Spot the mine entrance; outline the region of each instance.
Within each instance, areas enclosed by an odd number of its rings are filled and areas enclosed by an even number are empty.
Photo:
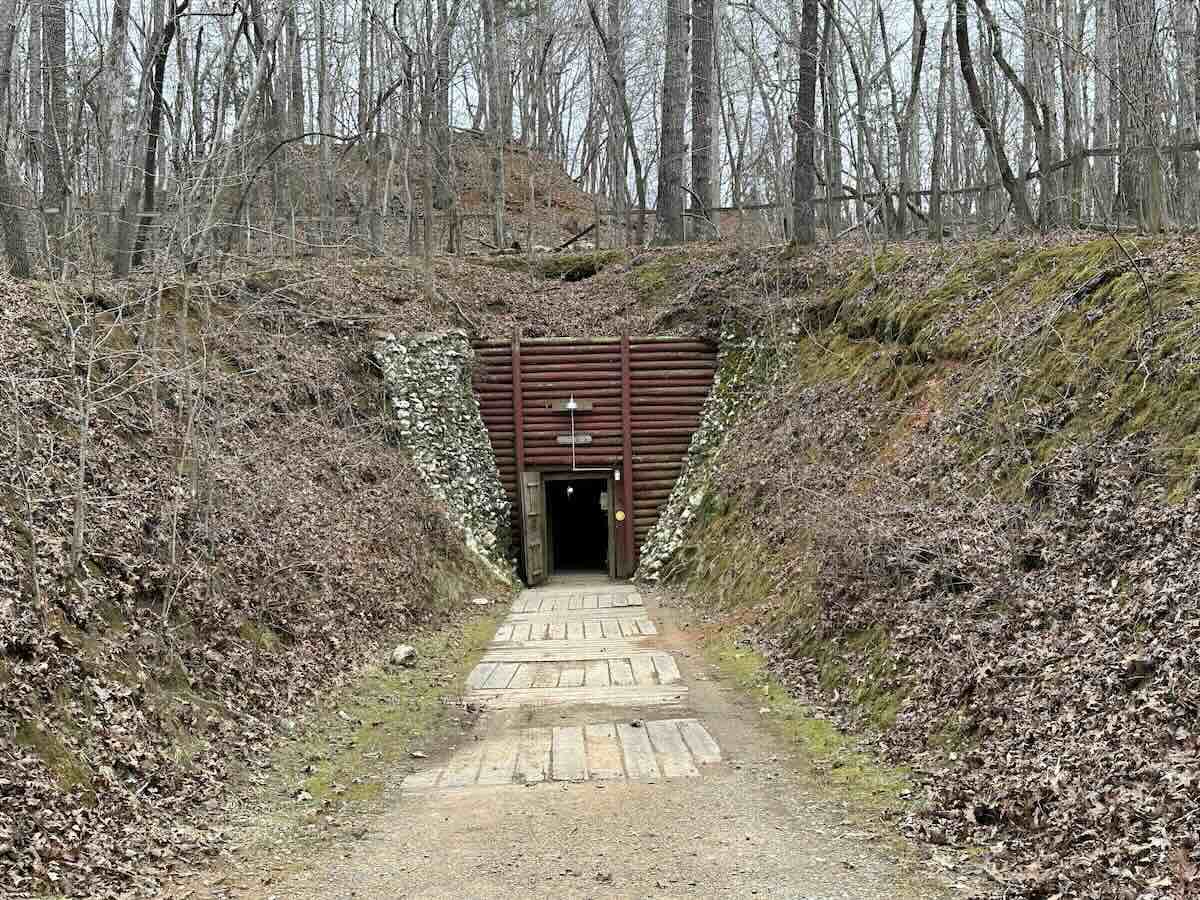
[[[511,507],[513,548],[527,583],[539,584],[554,570],[583,567],[622,578],[634,573],[641,547],[660,514],[681,471],[717,368],[717,347],[710,342],[687,337],[523,338],[518,332],[511,341],[476,341],[473,386]],[[597,505],[607,491],[607,540],[603,539]],[[585,502],[592,513],[582,515]]]
[[[583,477],[567,474],[545,474],[546,524],[548,535],[548,574],[565,574],[575,572],[601,572],[615,576],[609,478],[605,477]]]

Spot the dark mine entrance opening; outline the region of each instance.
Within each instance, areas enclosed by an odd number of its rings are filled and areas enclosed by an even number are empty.
[[[611,555],[609,518],[610,500],[608,478],[552,477],[545,480],[550,572],[609,572]]]

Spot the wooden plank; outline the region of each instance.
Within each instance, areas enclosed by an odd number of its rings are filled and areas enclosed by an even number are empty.
[[[598,608],[598,596],[593,594],[585,595],[583,597],[582,609],[589,610],[594,610]]]
[[[582,622],[573,621],[565,623],[566,627],[567,640],[576,641],[582,641],[585,637],[584,626]]]
[[[560,726],[553,729],[551,761],[552,765],[552,779],[558,781],[586,781],[588,776],[583,728],[578,726]]]
[[[662,684],[671,684],[680,682],[682,678],[680,671],[675,661],[669,654],[663,653],[654,654],[654,663],[659,675],[659,682]]]
[[[617,659],[608,661],[611,683],[615,686],[623,687],[635,685],[635,680],[629,659]]]
[[[674,720],[665,721],[646,721],[645,727],[653,747],[657,753],[662,772],[667,777],[686,777],[695,776],[699,774],[693,763],[686,745]]]
[[[526,592],[519,596],[513,605],[512,612],[527,612],[535,610],[540,603],[536,594],[530,592]]]
[[[493,709],[509,709],[524,706],[548,707],[593,704],[597,705],[645,707],[656,706],[680,706],[687,700],[687,688],[683,686],[577,687],[561,687],[541,688],[535,687],[530,689],[474,690],[466,693],[463,700]]]
[[[593,660],[588,662],[585,667],[585,679],[584,683],[588,686],[606,686],[610,684],[608,663],[604,660]]]
[[[551,640],[565,640],[567,636],[567,624],[564,622],[557,622],[555,623],[549,623],[547,628],[546,639]]]
[[[575,594],[570,596],[568,602],[568,610],[579,610],[582,606],[582,595]]]
[[[603,620],[599,623],[604,637],[610,639],[624,637],[620,628],[619,620]]]
[[[491,673],[480,687],[486,689],[502,689],[507,687],[518,667],[516,663],[497,663]]]
[[[637,620],[632,618],[619,619],[620,629],[624,637],[631,637],[640,635],[640,631],[637,624]]]
[[[513,782],[520,743],[519,734],[509,734],[485,743],[483,758],[477,783],[482,784],[508,784]]]
[[[558,685],[560,672],[558,666],[553,664],[539,664],[535,669],[532,688],[536,689],[543,688],[552,688]]]
[[[585,739],[589,777],[598,780],[608,780],[623,779],[625,775],[622,759],[622,754],[614,725],[610,723],[585,725]]]
[[[637,622],[640,632],[644,635],[654,635],[658,634],[658,630],[655,624],[650,619],[641,619]]]
[[[719,762],[722,758],[719,746],[715,740],[699,721],[695,719],[685,719],[678,722],[679,731],[696,761],[703,764],[709,764]]]
[[[536,668],[533,663],[526,662],[519,664],[513,677],[508,684],[508,689],[526,689],[532,687],[533,685]]]
[[[628,658],[636,683],[640,685],[652,685],[657,683],[656,676],[656,670],[652,656],[647,654],[639,654]]]
[[[600,621],[587,621],[583,623],[584,627],[584,635],[585,639],[593,640],[605,637],[604,636]]]
[[[613,607],[613,599],[612,595],[607,594],[597,595],[597,608],[602,609],[609,609]]]
[[[621,723],[616,726],[622,749],[625,769],[630,779],[641,780],[652,780],[660,777],[660,771],[649,739],[644,727],[636,727],[625,723]]]
[[[507,641],[512,640],[513,626],[509,625],[502,625],[497,628],[494,638],[495,641]]]
[[[646,657],[662,651],[625,640],[601,641],[586,642],[552,641],[533,642],[522,647],[499,647],[489,650],[486,656],[486,662],[508,662],[531,663],[555,661],[570,661]]]
[[[551,728],[531,728],[523,731],[520,737],[520,746],[515,769],[514,779],[519,783],[535,783],[548,780],[550,776],[552,737]]]
[[[482,662],[475,667],[467,678],[466,685],[469,688],[480,688],[489,678],[496,667],[497,663],[486,662]]]
[[[585,669],[581,667],[563,668],[559,679],[558,686],[565,688],[580,687],[584,685]]]
[[[589,610],[567,611],[544,614],[540,613],[518,614],[513,614],[505,620],[510,624],[548,624],[554,622],[617,620],[628,617],[629,611],[621,609],[606,609],[604,610]]]
[[[483,744],[476,744],[461,749],[452,757],[440,785],[446,787],[463,787],[475,783],[478,777],[483,756]]]

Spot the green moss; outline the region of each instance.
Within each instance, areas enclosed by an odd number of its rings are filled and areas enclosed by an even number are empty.
[[[877,812],[905,805],[902,795],[912,786],[906,769],[885,766],[870,755],[858,749],[854,737],[840,731],[834,723],[813,714],[812,710],[792,696],[769,672],[762,657],[749,647],[737,643],[731,635],[725,633],[707,642],[704,648],[706,656],[719,667],[723,675],[753,697],[753,702],[769,710],[766,721],[796,752],[797,760],[813,774],[836,785],[860,812]]]
[[[528,257],[522,254],[512,253],[484,257],[477,260],[483,265],[509,272],[526,272],[530,270]]]
[[[677,276],[689,258],[685,252],[655,254],[651,259],[633,269],[632,278],[635,291],[642,302],[648,305],[657,305],[669,299],[679,288]]]
[[[279,637],[269,627],[264,624],[252,622],[248,619],[242,622],[238,630],[239,637],[263,651],[272,652],[279,646]]]
[[[566,253],[545,255],[536,258],[536,268],[542,276],[548,278],[556,278],[570,282],[582,280],[592,276],[607,266],[622,261],[625,257],[624,251],[616,249],[573,254]]]
[[[409,639],[417,651],[417,663],[414,668],[397,670],[387,666],[370,666],[350,687],[333,696],[313,727],[306,728],[303,736],[283,747],[276,758],[281,770],[302,776],[300,784],[317,801],[329,800],[339,804],[371,803],[381,798],[389,779],[410,761],[409,753],[449,724],[447,701],[462,695],[466,676],[478,662],[499,621],[496,616],[480,616],[467,620],[460,629],[436,631]]]
[[[15,737],[17,745],[35,754],[52,772],[60,788],[66,792],[81,791],[94,797],[93,774],[87,762],[76,754],[57,734],[44,730],[40,724],[21,720],[17,726]]]

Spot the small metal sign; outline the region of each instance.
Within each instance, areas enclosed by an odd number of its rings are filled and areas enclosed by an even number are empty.
[[[560,445],[586,445],[592,443],[592,435],[588,433],[578,433],[574,435],[566,434],[557,436],[557,443]]]
[[[549,406],[553,411],[566,412],[584,412],[593,410],[593,400],[577,399],[573,397],[569,399],[555,400],[549,401]]]

